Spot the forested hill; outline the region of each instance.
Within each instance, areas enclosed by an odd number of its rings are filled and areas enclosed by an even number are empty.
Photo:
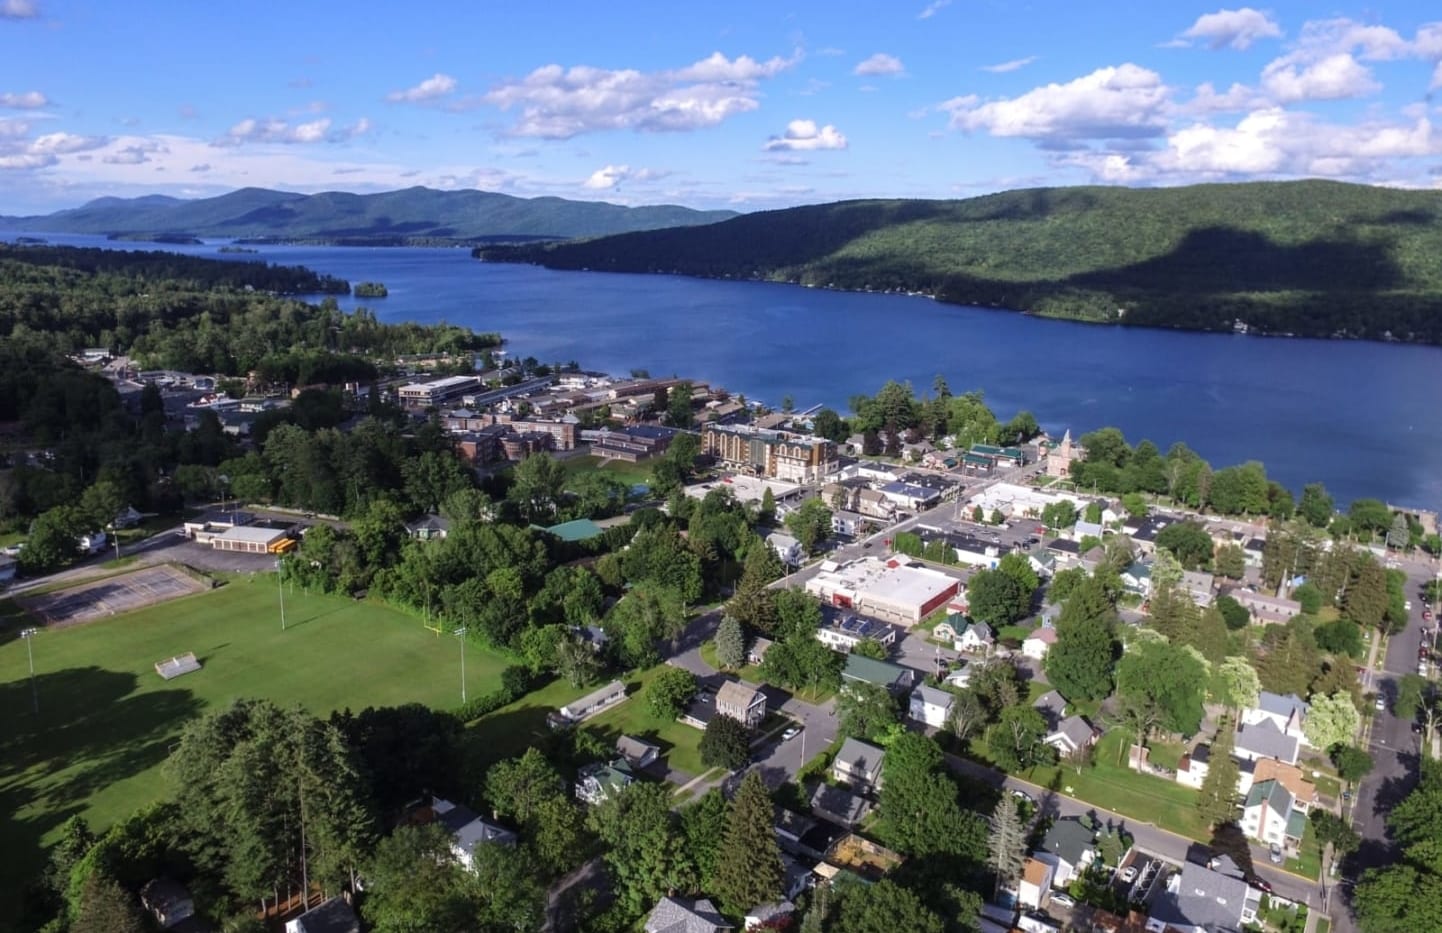
[[[881,200],[840,202],[746,215],[707,227],[637,233],[573,243],[481,248],[476,254],[487,260],[529,262],[562,269],[663,273],[787,282],[855,290],[921,292],[952,303],[997,307],[1056,317],[1202,330],[1231,330],[1238,319],[1261,333],[1394,339],[1442,345],[1442,194],[1316,181],[1204,185],[1156,189],[1085,187],[1020,190],[959,201]]]
[[[554,197],[524,198],[474,190],[442,191],[417,187],[368,195],[337,192],[310,195],[257,188],[240,189],[218,197],[190,201],[157,195],[131,199],[100,198],[81,207],[42,216],[0,217],[0,229],[24,232],[78,233],[122,236],[173,235],[403,241],[406,237],[436,240],[479,240],[504,236],[565,238],[603,235],[713,222],[737,216],[734,211],[698,211],[674,205],[626,207],[609,203],[574,201]]]

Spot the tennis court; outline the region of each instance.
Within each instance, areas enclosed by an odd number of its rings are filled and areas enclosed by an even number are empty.
[[[92,621],[209,589],[203,582],[172,566],[156,565],[118,576],[73,587],[41,596],[17,600],[21,606],[49,627],[62,627]]]

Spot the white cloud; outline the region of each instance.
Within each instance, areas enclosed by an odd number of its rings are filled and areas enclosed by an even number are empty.
[[[34,0],[0,0],[0,19],[31,19],[39,16],[39,9]]]
[[[30,124],[24,120],[14,119],[0,119],[0,138],[13,137],[22,137],[28,135],[30,128]]]
[[[1183,39],[1205,40],[1212,49],[1230,48],[1244,51],[1259,39],[1280,37],[1282,33],[1280,26],[1268,14],[1248,7],[1235,10],[1224,10],[1200,16],[1191,27],[1181,34]]]
[[[713,126],[736,114],[758,109],[758,82],[781,73],[799,61],[801,55],[758,61],[743,55],[733,60],[718,53],[681,69],[646,73],[630,69],[614,70],[583,66],[567,68],[555,64],[538,68],[524,78],[496,86],[477,102],[520,112],[509,130],[510,135],[564,140],[588,132],[623,129],[642,131],[681,131]]]
[[[1007,61],[992,65],[981,66],[980,70],[992,73],[1006,73],[1013,72],[1033,63],[1039,58],[1034,55],[1026,57]]]
[[[332,131],[333,122],[329,117],[302,123],[294,123],[278,118],[247,118],[233,125],[225,135],[213,141],[212,146],[231,147],[249,143],[268,144],[314,144],[324,142],[341,142],[369,132],[372,126],[368,118],[362,117],[355,124]]]
[[[79,152],[101,148],[109,141],[103,137],[78,135],[62,132],[57,132],[39,136],[30,145],[29,150],[34,153],[49,153],[62,154]]]
[[[13,155],[0,155],[0,170],[31,170],[53,166],[59,161],[57,156],[52,153],[32,153],[26,152]]]
[[[627,165],[609,165],[597,170],[584,182],[584,187],[599,190],[608,190],[614,188],[631,175],[631,168]]]
[[[1181,105],[1179,111],[1194,114],[1202,114],[1249,111],[1265,107],[1269,101],[1260,92],[1253,88],[1235,82],[1224,92],[1217,92],[1209,81],[1196,87],[1193,98]]]
[[[938,106],[950,113],[950,126],[967,131],[984,130],[995,136],[1028,138],[1055,144],[1087,139],[1139,138],[1159,135],[1164,131],[1170,91],[1157,73],[1130,63],[1114,67],[1105,67],[1065,84],[1050,83],[1014,98],[981,103],[973,94],[945,102]]]
[[[15,109],[39,109],[48,105],[49,101],[46,95],[38,91],[30,91],[21,93],[10,92],[0,93],[0,107]]]
[[[1442,61],[1439,61],[1436,66],[1429,86],[1429,91],[1436,91],[1442,88]]]
[[[1381,85],[1373,79],[1371,71],[1356,60],[1350,53],[1340,52],[1303,65],[1285,58],[1273,61],[1266,66],[1262,74],[1262,86],[1278,100],[1284,103],[1309,100],[1337,100],[1364,96],[1380,91]]]
[[[950,5],[953,0],[934,0],[919,12],[917,18],[921,20],[929,19],[941,10]]]
[[[902,75],[905,70],[901,60],[891,55],[883,53],[875,53],[857,65],[852,73],[859,76],[873,76]]]
[[[800,151],[839,150],[846,149],[848,145],[847,138],[832,125],[828,124],[819,128],[815,121],[802,119],[790,121],[784,134],[778,137],[773,136],[763,147],[765,151]]]
[[[391,92],[387,95],[387,100],[393,102],[424,102],[448,95],[454,91],[457,85],[456,79],[443,73],[437,73],[410,88]]]

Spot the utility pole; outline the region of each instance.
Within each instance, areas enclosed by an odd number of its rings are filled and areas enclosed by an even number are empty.
[[[38,628],[30,627],[22,630],[19,635],[25,640],[27,648],[27,657],[29,669],[29,677],[32,690],[32,699],[33,713],[38,716],[39,711],[38,700],[38,690],[36,684],[33,661],[32,640],[38,633]]]
[[[281,626],[283,633],[286,629],[285,613],[284,604],[284,586],[281,559],[276,559],[275,564],[277,575]]]
[[[463,626],[456,629],[453,633],[460,639],[460,662],[461,694],[462,706],[467,702],[467,698],[465,668],[465,645],[467,628]]]

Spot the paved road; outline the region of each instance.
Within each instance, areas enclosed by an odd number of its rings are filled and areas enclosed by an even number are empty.
[[[1389,639],[1386,655],[1377,670],[1363,672],[1371,687],[1388,699],[1388,709],[1375,714],[1368,737],[1368,750],[1374,758],[1374,770],[1358,785],[1352,811],[1354,825],[1363,838],[1362,847],[1343,866],[1343,879],[1356,880],[1367,869],[1393,863],[1394,854],[1386,829],[1386,815],[1414,786],[1418,769],[1418,736],[1412,732],[1412,724],[1393,715],[1391,707],[1400,677],[1417,671],[1418,650],[1424,638],[1423,630],[1437,623],[1424,623],[1421,614],[1425,607],[1421,589],[1438,574],[1438,562],[1431,560],[1399,560],[1398,565],[1408,576],[1406,594],[1412,605],[1407,628]],[[1356,928],[1345,910],[1336,910],[1338,933],[1350,933]],[[1343,896],[1349,890],[1344,883]]]

